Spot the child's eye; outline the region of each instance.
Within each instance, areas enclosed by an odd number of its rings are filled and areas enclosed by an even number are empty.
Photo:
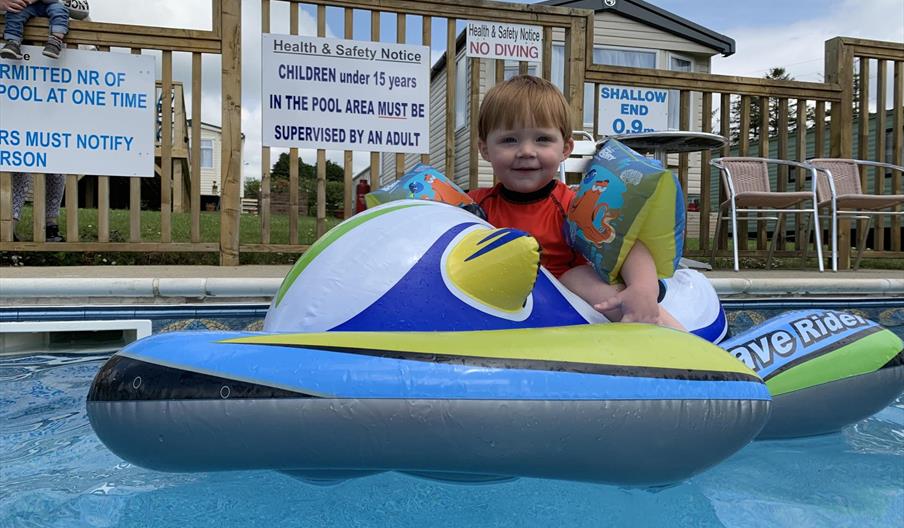
[[[542,136],[537,139],[538,142],[548,142],[552,141],[552,138],[548,136]]]
[[[516,138],[512,137],[504,137],[500,139],[501,144],[502,143],[514,143],[517,141]]]

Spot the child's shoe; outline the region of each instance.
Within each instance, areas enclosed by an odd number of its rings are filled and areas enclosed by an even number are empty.
[[[53,35],[51,35],[45,45],[43,49],[43,55],[47,57],[55,59],[59,58],[63,48],[63,40]]]
[[[2,49],[0,49],[0,58],[16,60],[20,60],[24,57],[21,52],[20,43],[11,41],[6,41],[6,42]]]
[[[64,240],[60,234],[58,225],[46,225],[45,228],[45,242],[63,242]]]

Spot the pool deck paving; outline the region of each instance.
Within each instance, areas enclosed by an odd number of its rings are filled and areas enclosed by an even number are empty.
[[[233,267],[207,266],[84,266],[62,267],[0,267],[0,307],[92,304],[268,303],[292,266],[286,265],[249,265]],[[904,298],[904,270],[863,270],[819,273],[815,270],[742,270],[738,272],[719,270],[706,272],[722,299],[829,298]]]

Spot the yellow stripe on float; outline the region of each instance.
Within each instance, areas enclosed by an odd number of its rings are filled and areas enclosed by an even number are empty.
[[[297,334],[267,334],[224,340],[228,343],[263,344],[320,347],[354,348],[460,356],[570,362],[578,363],[734,372],[755,375],[752,371],[720,348],[691,334],[651,325],[615,323],[546,328],[461,332],[340,332]]]

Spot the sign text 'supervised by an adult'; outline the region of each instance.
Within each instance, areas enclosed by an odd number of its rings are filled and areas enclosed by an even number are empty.
[[[668,128],[668,90],[608,85],[601,85],[600,92],[598,127],[599,133],[605,135],[618,135],[665,130]]]
[[[45,58],[38,47],[23,46],[24,60],[0,60],[0,171],[150,177],[154,176],[155,60],[149,56],[68,49],[56,60]]]
[[[424,46],[270,34],[263,34],[262,39],[262,138],[265,146],[389,152],[429,153],[429,48]]]

